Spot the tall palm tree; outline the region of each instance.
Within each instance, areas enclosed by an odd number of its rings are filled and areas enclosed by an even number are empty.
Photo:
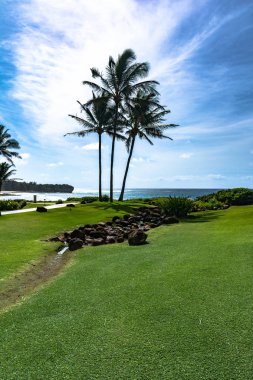
[[[114,160],[115,142],[119,119],[120,108],[128,98],[139,90],[148,91],[152,90],[155,93],[155,86],[158,82],[149,80],[138,82],[141,78],[145,78],[148,74],[149,70],[149,64],[146,62],[138,63],[134,62],[136,59],[135,53],[131,49],[127,49],[120,55],[119,55],[116,62],[111,56],[105,70],[105,75],[96,68],[91,68],[92,77],[100,80],[100,86],[96,83],[88,81],[83,81],[83,84],[89,86],[99,95],[103,94],[111,99],[115,108],[113,128],[113,132],[111,152],[110,177],[110,201],[113,202],[113,172]]]
[[[15,169],[10,169],[15,165],[11,164],[5,162],[1,162],[3,163],[0,163],[0,193],[2,189],[3,182],[9,179],[9,177],[13,175],[16,171]]]
[[[171,140],[171,138],[163,134],[163,130],[172,127],[176,127],[176,124],[160,124],[164,121],[165,117],[170,111],[165,109],[159,102],[157,95],[153,93],[146,94],[139,90],[136,97],[127,102],[128,123],[129,127],[126,133],[127,137],[126,144],[128,152],[129,153],[124,176],[119,201],[123,201],[126,182],[127,177],[136,139],[138,137],[147,141],[152,145],[154,145],[150,138],[167,138]]]
[[[80,137],[84,137],[92,133],[97,133],[98,135],[99,164],[99,200],[102,200],[102,140],[102,134],[106,132],[109,136],[113,135],[112,129],[114,112],[113,108],[108,105],[109,99],[104,96],[96,97],[93,93],[93,101],[88,104],[82,104],[78,101],[81,107],[81,111],[84,111],[85,115],[85,118],[80,117],[73,115],[68,115],[77,121],[83,128],[83,130],[75,132],[65,134],[64,136],[69,135],[76,135]],[[123,135],[122,137],[118,132],[115,138],[123,139]]]
[[[2,125],[0,125],[0,155],[2,155],[12,164],[13,164],[12,157],[14,157],[21,158],[18,153],[12,150],[12,149],[17,150],[15,149],[20,149],[20,145],[19,144],[16,140],[11,138],[11,136],[8,132],[8,129],[4,129],[6,128]]]

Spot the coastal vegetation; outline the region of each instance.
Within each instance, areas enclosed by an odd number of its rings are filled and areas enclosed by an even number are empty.
[[[2,187],[4,191],[8,191],[27,192],[38,192],[57,193],[72,193],[74,189],[74,187],[70,185],[66,184],[37,184],[36,182],[32,181],[31,182],[19,181],[7,180],[9,181],[3,182],[3,187]]]
[[[253,190],[246,188],[235,188],[231,189],[221,190],[215,193],[198,197],[197,200],[204,202],[216,202],[225,203],[229,205],[246,205],[253,204]]]
[[[21,299],[19,305],[0,315],[1,362],[0,377],[9,380],[16,378],[21,380],[46,378],[55,379],[97,378],[110,379],[117,377],[122,379],[149,378],[162,380],[173,379],[185,380],[190,378],[206,379],[243,380],[251,378],[252,347],[252,280],[251,237],[253,214],[253,205],[194,214],[177,225],[163,226],[149,231],[148,244],[130,248],[126,243],[97,247],[86,247],[74,253],[70,262],[60,276],[32,294]],[[40,258],[48,254],[52,255],[58,243],[45,241],[53,234],[86,223],[93,223],[111,218],[116,213],[121,216],[135,206],[134,202],[107,204],[97,202],[78,206],[71,211],[67,209],[52,210],[45,214],[32,213],[6,216],[0,227],[1,254],[4,265],[0,267],[2,281],[0,287],[4,288],[8,281],[15,281],[14,274],[25,266],[39,265]]]
[[[153,80],[141,80],[148,76],[149,70],[149,64],[146,62],[136,63],[136,56],[132,49],[127,49],[115,60],[110,56],[104,74],[96,68],[91,69],[92,77],[99,82],[93,82],[85,80],[83,84],[91,88],[93,92],[92,98],[83,104],[78,101],[81,107],[81,111],[85,113],[85,118],[72,115],[68,115],[75,119],[83,128],[83,130],[66,134],[72,134],[84,137],[90,133],[97,132],[99,139],[99,199],[101,199],[102,193],[102,176],[101,139],[102,133],[107,132],[112,138],[110,168],[110,202],[113,202],[113,180],[114,165],[115,145],[116,139],[125,140],[128,153],[128,157],[119,200],[123,200],[126,181],[135,143],[136,137],[144,139],[153,145],[151,138],[167,138],[162,132],[168,128],[178,126],[175,124],[164,124],[165,117],[170,111],[160,104],[159,94],[157,90],[158,82]],[[121,134],[125,131],[125,137]]]
[[[16,150],[21,148],[18,142],[14,139],[11,136],[8,129],[7,129],[2,125],[0,125],[0,156],[2,155],[6,160],[13,164],[13,158],[21,158],[21,157],[16,151]]]
[[[1,162],[0,165],[0,192],[1,192],[3,185],[4,181],[6,181],[17,171],[14,168],[13,164],[10,164],[6,162]]]

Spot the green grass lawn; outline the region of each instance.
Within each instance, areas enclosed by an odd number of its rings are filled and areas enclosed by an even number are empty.
[[[60,232],[72,229],[77,226],[88,223],[95,223],[101,221],[108,220],[115,215],[121,215],[132,210],[132,207],[138,206],[138,203],[128,202],[124,205],[120,206],[117,202],[112,205],[108,203],[103,204],[95,203],[84,205],[78,205],[74,208],[67,208],[52,209],[45,213],[39,213],[35,212],[12,215],[4,215],[0,217],[0,276],[0,288],[1,286],[1,281],[18,270],[23,268],[30,261],[38,258],[55,250],[59,243],[54,243],[42,242]]]
[[[152,380],[252,380],[253,347],[252,343],[253,309],[252,253],[253,239],[253,206],[232,207],[225,211],[209,212],[197,215],[178,225],[160,227],[149,232],[149,244],[138,247],[129,247],[126,243],[113,245],[85,248],[75,253],[74,262],[59,277],[27,298],[20,304],[0,315],[0,379],[7,380],[109,379]],[[41,226],[41,238],[63,228],[63,218],[56,218],[53,213],[37,216],[37,224]],[[28,223],[27,215],[22,215],[15,223]],[[104,210],[98,209],[98,218],[105,219]],[[76,208],[76,224],[80,222],[79,212]],[[87,208],[94,222],[94,210]]]

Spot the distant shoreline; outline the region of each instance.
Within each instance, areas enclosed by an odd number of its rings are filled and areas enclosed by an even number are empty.
[[[19,192],[15,191],[1,191],[0,194],[0,196],[11,196],[15,195],[19,196],[20,195]]]

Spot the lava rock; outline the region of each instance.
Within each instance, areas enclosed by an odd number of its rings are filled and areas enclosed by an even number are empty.
[[[48,211],[45,207],[41,206],[40,206],[38,207],[37,207],[36,211],[39,212],[43,213],[41,212],[47,212]]]
[[[128,241],[129,245],[133,246],[136,245],[140,245],[145,244],[147,238],[147,234],[141,230],[139,229],[131,232],[128,236]]]
[[[70,240],[69,243],[69,250],[72,251],[82,248],[83,244],[83,241],[81,239],[77,238],[74,238]]]

